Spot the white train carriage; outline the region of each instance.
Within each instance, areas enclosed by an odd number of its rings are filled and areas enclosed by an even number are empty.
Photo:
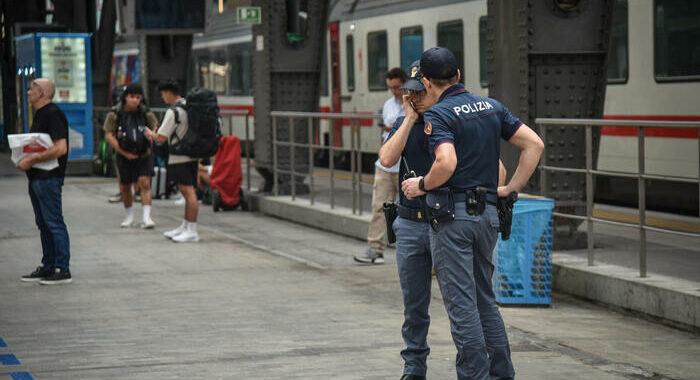
[[[480,75],[480,55],[470,53],[479,51],[479,27],[480,19],[485,23],[486,1],[447,2],[443,1],[424,2],[416,1],[392,2],[382,6],[379,2],[341,2],[334,8],[329,19],[330,41],[338,45],[329,47],[331,54],[331,67],[338,67],[340,78],[339,86],[332,82],[331,91],[333,95],[332,108],[346,112],[381,112],[382,105],[391,96],[387,90],[384,75],[387,70],[397,66],[406,68],[414,61],[419,59],[423,50],[432,46],[443,45],[452,49],[458,57],[461,67],[473,68],[464,71],[464,83],[473,92],[485,95],[487,91]],[[369,151],[378,151],[381,143],[380,131],[377,127],[363,131],[361,149]],[[342,128],[342,145],[350,141],[348,128]],[[364,127],[377,124],[364,123]],[[435,2],[445,4],[435,6]]]
[[[618,24],[613,31],[609,75],[604,112],[605,118],[614,119],[700,121],[700,103],[697,98],[700,93],[700,2],[636,0],[627,2],[618,1]],[[692,129],[671,129],[651,128],[646,130],[646,172],[653,174],[698,178],[698,132]],[[602,131],[599,165],[600,169],[630,172],[637,172],[637,134],[634,128],[605,127]],[[626,16],[627,20],[620,20]]]
[[[339,105],[344,111],[375,112],[389,95],[384,84],[383,73],[389,68],[397,66],[407,67],[426,48],[437,45],[446,46],[455,52],[463,70],[464,82],[469,91],[487,96],[486,41],[486,1],[403,1],[399,0],[390,2],[341,0],[332,11],[329,28],[332,35],[336,29],[340,87],[330,89],[340,104],[331,103],[337,110]],[[616,0],[608,70],[608,83],[604,108],[604,118],[620,119],[700,121],[700,104],[697,99],[700,92],[700,2],[664,0]],[[692,178],[698,178],[698,130],[650,128],[646,132],[646,169],[647,173]],[[598,165],[600,169],[627,172],[637,172],[637,144],[635,128],[603,127]],[[652,181],[648,192],[647,207],[697,215],[697,186],[678,182]],[[596,193],[597,200],[629,205],[636,203],[636,181],[599,177]],[[362,145],[364,149],[379,149],[379,131],[366,133]],[[347,139],[348,129],[343,129],[343,145]]]

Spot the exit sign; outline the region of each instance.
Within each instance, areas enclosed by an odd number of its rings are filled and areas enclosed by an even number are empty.
[[[237,23],[257,24],[261,23],[261,7],[238,7],[237,10]]]

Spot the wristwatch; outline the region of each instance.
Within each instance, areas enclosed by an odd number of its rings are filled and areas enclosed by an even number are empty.
[[[427,192],[427,191],[424,186],[424,177],[421,177],[419,181],[418,186],[419,190],[424,191],[422,192]]]

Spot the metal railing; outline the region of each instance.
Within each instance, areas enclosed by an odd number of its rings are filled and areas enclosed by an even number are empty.
[[[381,115],[348,113],[328,113],[271,111],[272,121],[273,161],[273,191],[275,196],[279,196],[279,174],[285,174],[290,176],[291,194],[292,200],[296,200],[296,178],[309,176],[309,202],[313,206],[316,193],[314,177],[314,152],[318,150],[328,150],[329,164],[329,175],[330,197],[329,201],[331,210],[335,207],[335,166],[334,153],[339,152],[345,152],[350,154],[350,163],[352,198],[352,213],[362,215],[362,161],[363,154],[376,154],[376,151],[363,151],[360,146],[362,134],[361,120],[373,119],[381,119]],[[350,137],[351,143],[349,148],[334,146],[335,136],[334,122],[340,119],[349,120],[351,130]],[[314,121],[322,119],[329,119],[329,145],[314,144]],[[295,121],[301,119],[306,121],[308,143],[297,143],[295,137]],[[307,157],[305,161],[308,166],[308,172],[296,172],[296,148],[307,149]],[[281,141],[277,140],[278,132],[278,122],[279,118],[287,118],[289,123],[289,141]],[[289,147],[289,169],[280,167],[278,147]]]
[[[250,191],[250,169],[254,164],[251,159],[250,116],[250,110],[242,110],[220,109],[220,115],[222,118],[222,133],[225,135],[234,135],[233,126],[235,117],[244,118],[244,130],[245,140],[243,141],[245,148],[246,170],[246,182],[247,190]],[[112,107],[97,106],[93,108],[94,114],[93,116],[96,128],[102,128],[102,124],[107,114],[112,111]],[[148,109],[155,113],[159,121],[162,121],[164,115],[168,108],[166,107],[152,107]]]
[[[541,155],[540,170],[540,187],[543,195],[547,196],[547,178],[542,171],[558,172],[579,173],[586,175],[586,216],[554,212],[554,216],[571,219],[587,221],[587,258],[589,267],[594,265],[594,251],[593,222],[626,227],[637,228],[639,232],[639,269],[641,277],[647,277],[647,244],[646,231],[653,231],[693,237],[700,237],[699,233],[691,233],[650,226],[646,224],[646,192],[645,183],[646,179],[663,180],[698,184],[698,195],[700,201],[700,137],[698,141],[698,179],[684,177],[648,174],[645,169],[645,128],[692,128],[700,130],[700,122],[660,121],[626,120],[570,119],[537,118],[535,122],[540,128],[541,139],[546,142],[547,126],[585,126],[585,143],[586,165],[585,169],[561,167],[547,165],[546,151]],[[638,172],[634,173],[593,169],[592,127],[612,126],[637,127],[638,131],[637,143],[638,161]],[[639,223],[628,223],[593,217],[593,206],[594,196],[593,181],[594,175],[599,175],[624,178],[636,178],[638,182],[638,201]]]

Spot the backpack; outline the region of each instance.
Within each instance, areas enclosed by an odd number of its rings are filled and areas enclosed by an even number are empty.
[[[138,111],[134,112],[125,112],[120,101],[113,109],[117,116],[117,131],[116,135],[119,143],[120,148],[128,152],[139,155],[144,154],[150,146],[149,140],[145,137],[144,132],[146,128],[146,115],[147,110],[144,105],[139,105]]]
[[[178,107],[182,108],[187,112],[188,122],[188,127],[185,135],[180,138],[174,132],[170,138],[169,154],[188,156],[194,158],[207,158],[213,156],[217,152],[219,140],[221,137],[221,122],[216,94],[212,91],[204,88],[194,87],[186,96],[184,105],[178,102],[170,109],[173,109],[176,124],[180,124],[178,111],[174,108]]]

